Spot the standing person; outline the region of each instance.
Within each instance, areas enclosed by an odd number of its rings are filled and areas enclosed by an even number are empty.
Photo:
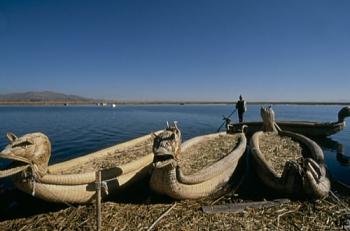
[[[238,100],[236,104],[236,108],[238,111],[238,115],[240,124],[242,121],[243,123],[243,115],[245,111],[246,113],[247,108],[246,106],[246,102],[247,101],[243,100],[242,95],[239,96],[239,102]]]

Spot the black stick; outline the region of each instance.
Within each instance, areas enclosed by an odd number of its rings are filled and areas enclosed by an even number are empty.
[[[226,122],[226,119],[230,118],[236,111],[238,109],[234,109],[229,116],[225,117],[223,115],[224,118],[223,119],[224,121],[217,130],[218,133],[222,127]]]
[[[234,109],[228,117],[225,118],[230,118],[236,111],[238,109]]]
[[[227,121],[224,121],[217,130],[216,132],[219,132],[222,127],[225,123]]]

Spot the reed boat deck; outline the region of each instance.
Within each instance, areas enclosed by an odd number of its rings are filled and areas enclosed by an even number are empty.
[[[235,134],[220,134],[219,136],[211,137],[207,137],[203,140],[187,148],[183,149],[178,161],[179,165],[182,169],[184,174],[191,174],[196,172],[211,165],[220,160],[229,154],[238,144],[239,139],[239,135]]]

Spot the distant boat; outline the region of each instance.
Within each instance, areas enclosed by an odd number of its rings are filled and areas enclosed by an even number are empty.
[[[338,113],[338,121],[334,122],[325,122],[303,121],[276,121],[279,127],[283,130],[299,133],[311,137],[326,137],[336,133],[344,129],[345,125],[345,118],[350,116],[350,107],[343,107]],[[230,132],[238,130],[244,125],[248,125],[247,131],[247,135],[250,136],[261,129],[263,123],[260,120],[255,122],[244,122],[240,123],[228,124],[227,128]]]
[[[116,104],[112,104],[112,108],[115,108],[116,106]]]

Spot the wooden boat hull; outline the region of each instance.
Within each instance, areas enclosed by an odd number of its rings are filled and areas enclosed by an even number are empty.
[[[241,133],[235,135],[239,136],[239,143],[230,153],[220,160],[209,166],[191,175],[184,175],[181,170],[177,165],[176,161],[172,160],[167,164],[158,167],[156,163],[151,175],[150,187],[159,194],[164,194],[176,199],[196,199],[207,196],[215,192],[228,182],[235,170],[240,159],[244,154],[246,147],[246,136],[242,133]],[[224,133],[215,133],[217,134],[212,134],[196,137],[187,141],[181,145],[181,150],[184,151],[194,145],[202,142],[206,142],[207,139],[226,134]]]
[[[26,179],[23,173],[18,173],[11,177],[17,188],[38,198],[51,202],[81,204],[89,203],[94,199],[95,193],[95,171],[91,171],[82,173],[70,174],[62,174],[63,172],[76,166],[80,166],[97,159],[102,159],[106,157],[114,150],[127,148],[139,145],[147,140],[152,140],[152,135],[149,134],[93,153],[80,157],[53,165],[48,167],[48,173],[38,180]],[[153,154],[151,151],[150,153],[129,163],[101,170],[102,181],[103,185],[107,186],[106,190],[102,190],[102,198],[112,195],[124,188],[144,178],[150,174],[152,168]]]
[[[310,137],[326,137],[334,134],[338,132],[343,130],[345,126],[345,122],[323,123],[314,122],[306,121],[276,121],[277,125],[283,130],[298,133]],[[250,136],[261,129],[263,122],[245,122],[241,123],[232,124],[228,125],[228,132],[233,132],[238,130],[244,125],[248,125],[247,131],[247,135]]]

